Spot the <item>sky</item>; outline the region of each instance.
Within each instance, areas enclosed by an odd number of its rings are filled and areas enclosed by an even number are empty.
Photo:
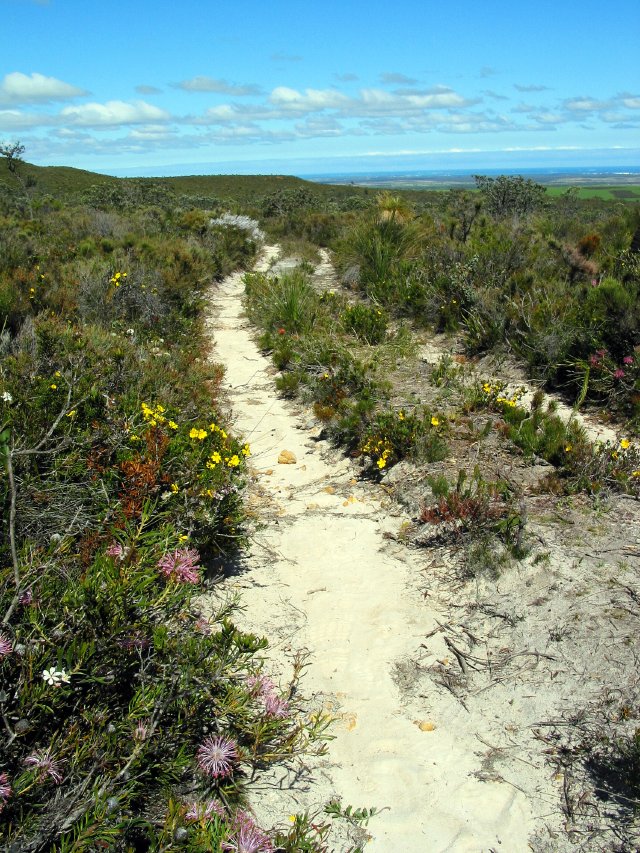
[[[640,2],[636,0],[519,0],[386,0],[291,0],[179,0],[0,0],[0,143],[22,142],[27,160],[40,165],[64,165],[121,175],[199,174],[213,172],[267,172],[290,173],[372,172],[405,168],[476,168],[484,165],[640,165]]]

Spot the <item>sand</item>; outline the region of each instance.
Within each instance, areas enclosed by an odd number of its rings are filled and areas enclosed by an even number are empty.
[[[272,364],[260,354],[242,308],[243,278],[238,272],[213,289],[207,324],[214,343],[212,358],[223,365],[235,432],[248,439],[252,449],[249,505],[262,518],[241,573],[229,577],[221,584],[223,593],[240,591],[244,607],[239,626],[267,636],[271,640],[270,667],[283,674],[297,649],[310,653],[302,689],[320,706],[330,711],[336,720],[327,755],[311,763],[312,780],[283,768],[266,775],[251,804],[265,826],[285,820],[288,813],[318,806],[336,796],[347,804],[385,809],[370,822],[368,851],[415,853],[450,851],[528,851],[542,812],[550,810],[556,796],[548,768],[522,760],[517,782],[508,781],[509,774],[486,774],[486,740],[504,729],[505,694],[499,693],[480,715],[468,713],[450,692],[431,685],[419,696],[410,688],[420,683],[408,665],[422,648],[423,665],[450,667],[451,652],[437,626],[443,615],[424,590],[425,556],[384,536],[402,524],[401,512],[377,485],[357,480],[355,465],[318,438],[319,430],[307,411],[276,396]],[[268,246],[258,268],[266,269],[278,250]],[[295,464],[278,463],[282,450],[295,454]]]

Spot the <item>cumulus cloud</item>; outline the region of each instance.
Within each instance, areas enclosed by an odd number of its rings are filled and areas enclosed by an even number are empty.
[[[334,89],[319,90],[315,89],[306,89],[303,93],[289,87],[281,86],[275,88],[271,93],[269,99],[271,103],[280,108],[288,111],[301,113],[318,111],[333,108],[345,108],[352,100],[347,96]]]
[[[206,76],[195,76],[197,77],[174,84],[175,87],[187,92],[204,93],[218,93],[234,97],[253,96],[260,95],[262,91],[259,86],[253,84],[243,85],[231,83],[223,79],[217,79]]]
[[[0,131],[21,131],[35,128],[47,122],[47,120],[36,114],[30,113],[24,113],[18,110],[0,110]]]
[[[612,105],[612,100],[600,100],[590,97],[579,96],[579,97],[570,98],[563,101],[564,108],[572,112],[584,113],[604,111],[610,109]]]
[[[10,105],[14,104],[41,103],[69,100],[87,94],[84,90],[53,77],[48,77],[38,73],[27,75],[20,72],[11,72],[5,76],[0,84],[0,104]]]
[[[128,102],[115,100],[104,103],[89,103],[81,105],[65,107],[59,115],[66,123],[77,126],[86,127],[104,128],[135,124],[144,124],[167,121],[170,117],[166,111],[142,101]]]

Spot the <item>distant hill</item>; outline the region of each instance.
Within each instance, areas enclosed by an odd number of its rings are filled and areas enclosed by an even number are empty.
[[[115,189],[132,185],[143,190],[162,189],[178,196],[192,197],[196,199],[211,198],[243,204],[250,204],[261,197],[281,191],[304,190],[315,197],[341,199],[357,196],[365,199],[376,192],[366,188],[350,186],[337,186],[313,182],[290,176],[266,175],[201,175],[157,178],[118,178],[70,167],[43,167],[24,162],[19,166],[22,179],[31,184],[34,196],[50,195],[56,198],[71,199],[95,187]],[[10,192],[16,187],[15,178],[9,172],[6,158],[0,158],[0,192],[3,186]]]

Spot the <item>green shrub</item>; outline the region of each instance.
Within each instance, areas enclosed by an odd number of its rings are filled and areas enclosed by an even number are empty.
[[[346,308],[341,317],[345,329],[367,344],[372,345],[380,344],[386,338],[388,319],[386,313],[378,307],[357,304]]]

